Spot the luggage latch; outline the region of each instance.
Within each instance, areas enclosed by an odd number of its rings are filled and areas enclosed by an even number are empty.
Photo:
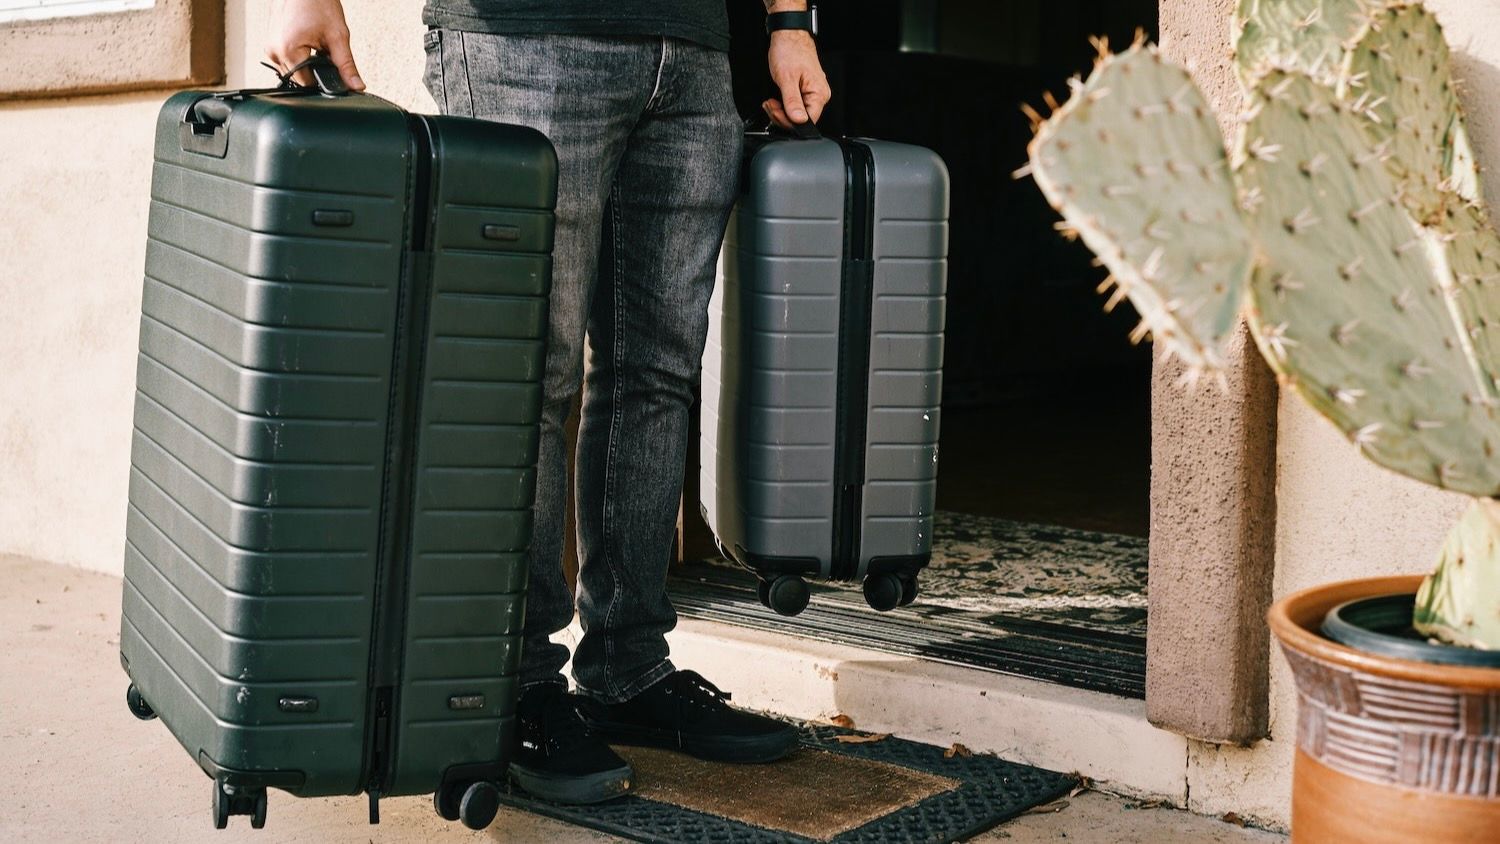
[[[352,211],[342,210],[319,209],[312,212],[312,223],[318,226],[341,227],[351,226],[354,221],[354,215]]]
[[[512,242],[520,240],[520,230],[517,225],[485,224],[482,228],[482,235],[484,239],[499,241]]]
[[[481,694],[471,694],[469,695],[455,695],[450,697],[448,701],[448,707],[452,710],[471,710],[484,708],[485,702],[485,697]]]

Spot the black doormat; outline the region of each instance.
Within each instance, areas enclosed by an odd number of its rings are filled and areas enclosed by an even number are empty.
[[[970,838],[1028,810],[1066,795],[1076,782],[1075,777],[1011,762],[992,756],[959,752],[891,737],[845,742],[837,737],[860,735],[833,727],[807,726],[802,729],[803,754],[824,754],[830,761],[839,757],[903,769],[925,787],[916,789],[917,799],[853,828],[830,836],[809,837],[780,828],[758,825],[656,799],[628,796],[592,806],[563,806],[540,801],[514,788],[501,799],[508,805],[639,842],[714,842],[718,844],[751,844],[836,842],[933,844]],[[785,814],[788,808],[823,801],[859,800],[835,771],[828,782],[804,781],[792,789],[777,781],[773,768],[785,762],[738,771],[759,770],[764,786],[763,800]],[[692,788],[705,790],[724,787],[710,775],[693,780]],[[647,794],[652,792],[645,780],[651,772],[639,769],[637,776]]]

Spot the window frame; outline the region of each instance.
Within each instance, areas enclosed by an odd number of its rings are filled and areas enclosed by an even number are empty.
[[[0,22],[0,101],[49,98],[220,83],[224,80],[224,0],[156,0],[150,8]]]

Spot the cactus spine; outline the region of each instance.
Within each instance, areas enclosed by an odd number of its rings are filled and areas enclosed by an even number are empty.
[[[1088,81],[1075,82],[1071,99],[1040,124],[1031,149],[1031,171],[1047,197],[1109,269],[1154,339],[1199,372],[1223,366],[1222,343],[1243,311],[1258,346],[1283,383],[1335,424],[1374,462],[1429,484],[1484,498],[1457,528],[1423,594],[1420,630],[1464,645],[1500,647],[1500,541],[1500,506],[1487,499],[1500,493],[1500,242],[1484,210],[1440,25],[1420,4],[1374,0],[1241,0],[1236,60],[1246,95],[1232,164],[1201,95],[1182,72],[1140,42],[1118,56],[1102,55]]]

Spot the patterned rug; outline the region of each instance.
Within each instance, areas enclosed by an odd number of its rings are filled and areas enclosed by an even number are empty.
[[[933,555],[930,566],[920,577],[922,603],[966,611],[980,616],[1007,615],[1089,629],[1145,637],[1148,543],[1145,538],[1010,521],[992,517],[941,511],[935,514]]]
[[[983,624],[998,617],[1056,624],[1074,628],[1141,638],[1146,636],[1146,598],[1148,543],[1146,538],[1013,521],[987,516],[940,511],[935,514],[932,561],[919,577],[918,604],[960,611],[971,621]],[[859,592],[859,583],[828,583],[829,588]]]

